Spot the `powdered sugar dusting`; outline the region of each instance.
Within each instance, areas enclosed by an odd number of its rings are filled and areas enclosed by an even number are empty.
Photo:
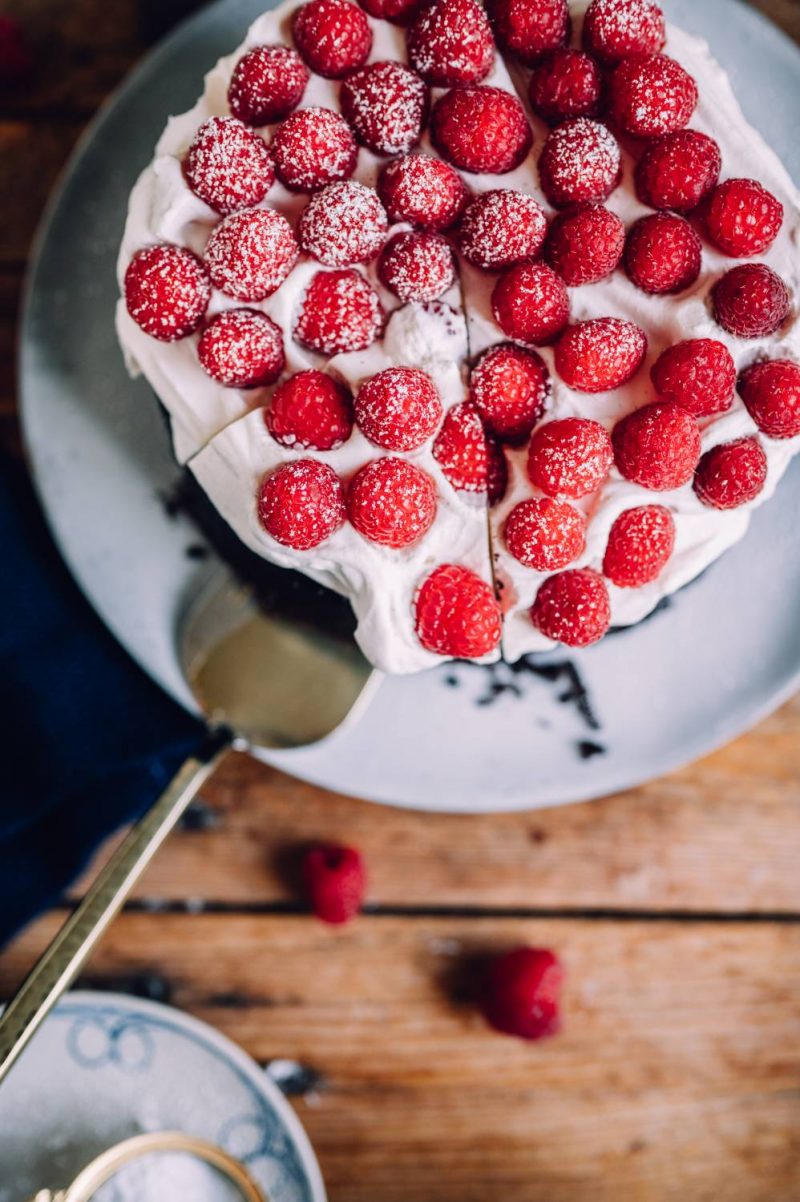
[[[466,207],[459,230],[459,247],[467,259],[476,266],[490,270],[497,270],[528,259],[534,259],[542,247],[547,230],[547,222],[543,209],[534,198],[514,189],[492,189],[477,196]]]
[[[456,264],[450,244],[440,235],[431,233],[400,233],[394,237],[385,249],[380,261],[379,272],[382,283],[403,301],[432,301],[443,295],[454,283],[456,276]]]
[[[342,267],[370,260],[378,254],[386,237],[388,222],[382,203],[374,190],[354,181],[332,183],[312,197],[301,215],[298,227],[298,237],[302,249],[327,266]]]
[[[271,146],[278,176],[288,188],[300,191],[312,191],[352,175],[356,165],[358,151],[352,132],[344,118],[330,110],[318,107],[310,107],[289,115],[275,132]]]
[[[328,355],[365,349],[376,339],[383,324],[383,311],[378,296],[367,280],[353,269],[327,272],[320,272],[313,278],[302,299],[294,328],[294,336],[303,344],[320,353]]]
[[[587,118],[575,118],[564,123],[549,133],[539,161],[541,184],[549,200],[556,206],[606,199],[618,182],[621,172],[621,153],[616,138],[605,125]]]
[[[384,155],[406,153],[419,141],[427,115],[429,99],[428,88],[418,75],[401,64],[387,61],[371,64],[352,74],[343,83],[340,96],[343,113],[353,128],[359,141],[376,153]]]

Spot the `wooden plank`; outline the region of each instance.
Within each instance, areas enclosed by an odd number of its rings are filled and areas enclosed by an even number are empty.
[[[16,410],[16,352],[17,312],[22,279],[22,271],[6,270],[0,269],[0,419],[10,416]]]
[[[754,923],[364,919],[335,931],[307,918],[126,914],[112,929],[91,966],[90,983],[119,988],[150,974],[173,1003],[219,1026],[261,1062],[285,1056],[307,1067],[320,1084],[296,1105],[321,1158],[333,1202],[593,1202],[789,1202],[800,1195],[800,924]],[[485,1027],[472,1002],[478,978],[475,966],[486,952],[525,942],[556,947],[568,968],[564,1033],[537,1046],[495,1035]],[[6,992],[54,928],[49,919],[27,934],[0,962],[0,992]]]
[[[0,268],[20,267],[26,258],[45,203],[83,127],[81,121],[63,121],[31,123],[26,121],[0,120],[0,194],[3,198],[3,219],[0,223]]]

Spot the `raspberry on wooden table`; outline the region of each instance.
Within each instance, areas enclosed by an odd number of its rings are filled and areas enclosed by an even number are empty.
[[[525,159],[532,144],[532,133],[523,108],[516,96],[499,88],[480,85],[457,87],[444,94],[434,106],[431,121],[431,137],[438,151],[456,167],[469,172],[481,174],[504,174],[514,169]]]
[[[549,577],[540,587],[530,611],[532,624],[546,637],[569,647],[581,648],[597,642],[608,632],[611,618],[608,589],[601,575],[590,569],[570,569]]]
[[[262,481],[257,499],[259,519],[266,532],[278,542],[297,550],[309,550],[322,543],[344,524],[346,515],[343,486],[333,469],[317,460],[300,459],[280,466]]]
[[[539,170],[541,186],[548,200],[556,207],[564,207],[585,202],[605,200],[616,187],[621,177],[621,153],[616,138],[605,125],[584,117],[579,117],[564,122],[549,133],[539,158]]]
[[[665,55],[655,54],[647,57],[626,59],[616,68],[611,78],[609,97],[611,114],[618,125],[626,132],[634,137],[649,138],[671,133],[687,125],[697,104],[698,92],[696,83],[680,64]]]
[[[234,68],[228,91],[228,101],[232,114],[249,126],[262,126],[282,119],[295,109],[302,99],[309,79],[309,70],[295,50],[283,45],[256,46],[243,55]]]
[[[350,269],[321,271],[313,277],[301,302],[293,330],[294,336],[301,344],[321,354],[330,355],[348,351],[364,350],[377,338],[384,324],[384,313],[377,294],[368,281],[357,271]]]
[[[712,303],[716,321],[730,333],[743,338],[761,338],[775,333],[785,321],[790,312],[790,293],[784,281],[766,264],[741,264],[731,269],[718,280],[712,291]]]
[[[340,95],[342,113],[352,127],[360,143],[378,155],[407,153],[419,140],[427,120],[429,105],[429,89],[419,76],[400,63],[386,61],[370,64],[350,74],[342,84]]]
[[[361,7],[370,15],[378,19],[383,19],[398,25],[404,25],[413,20],[422,6],[423,0],[358,0]]]
[[[594,116],[599,112],[601,95],[601,75],[596,62],[587,53],[566,47],[555,51],[534,69],[530,79],[529,94],[532,109],[544,120],[551,124],[557,124],[567,119],[582,116]]]
[[[388,219],[377,192],[356,181],[344,181],[328,185],[313,195],[300,215],[297,227],[297,236],[301,248],[319,262],[332,267],[344,267],[371,260],[377,256],[385,241],[388,229]]]
[[[509,514],[504,525],[504,540],[511,555],[523,565],[541,572],[551,572],[564,568],[584,553],[586,537],[586,521],[583,514],[569,503],[548,497],[525,500],[516,505]]]
[[[351,127],[341,115],[321,107],[310,107],[291,114],[276,128],[271,145],[277,175],[287,188],[296,191],[314,191],[331,183],[349,178],[353,173],[357,161],[358,149]]]
[[[159,341],[170,342],[185,338],[199,326],[210,301],[211,285],[204,264],[188,249],[168,244],[160,244],[137,251],[125,272],[124,291],[127,310],[131,317],[144,332]]]
[[[643,330],[634,323],[611,317],[603,317],[576,323],[565,330],[555,347],[555,364],[557,372],[569,387],[579,392],[596,393],[613,390],[629,380],[641,366],[647,351],[647,339]]]
[[[736,367],[733,359],[724,343],[710,339],[691,339],[674,344],[662,353],[651,368],[651,377],[660,399],[676,402],[696,417],[704,417],[727,411],[732,403],[736,381]]]
[[[437,506],[436,486],[430,476],[420,468],[401,458],[386,457],[370,461],[358,470],[351,480],[347,494],[348,516],[352,525],[366,539],[394,549],[404,548],[418,542],[430,528],[436,516]]]
[[[536,257],[541,249],[547,232],[547,221],[543,209],[531,196],[510,188],[489,190],[473,198],[466,207],[458,231],[459,248],[466,259],[475,266],[487,270],[499,270]]]
[[[558,336],[567,324],[570,312],[569,296],[563,281],[551,268],[543,264],[524,263],[510,268],[500,276],[492,292],[491,305],[495,320],[505,335],[514,340],[539,345],[550,343]]]
[[[501,344],[487,350],[472,370],[470,377],[470,394],[487,430],[501,441],[515,445],[524,442],[545,410],[550,394],[550,383],[548,369],[542,357],[536,352],[509,344]]]
[[[456,278],[456,263],[450,244],[440,235],[435,233],[408,232],[396,234],[385,247],[380,259],[378,271],[381,283],[403,301],[429,301],[438,298],[452,286]]]
[[[275,173],[271,155],[263,139],[245,124],[233,117],[214,117],[204,123],[197,132],[184,160],[184,173],[191,190],[214,210],[223,215],[257,205],[266,195],[274,181]]]
[[[796,437],[800,432],[800,365],[785,358],[757,363],[746,369],[739,379],[738,390],[750,415],[760,430],[770,438],[779,439]]]
[[[288,275],[297,260],[299,250],[291,226],[284,216],[271,209],[250,209],[229,215],[213,230],[205,249],[204,260],[214,286],[229,296],[246,301],[260,301],[275,292]]]
[[[766,482],[768,466],[765,451],[756,437],[743,437],[733,441],[715,446],[705,453],[700,460],[694,477],[694,491],[701,502],[710,507],[721,510],[736,508],[753,500],[761,493]]]
[[[648,145],[638,162],[635,171],[635,183],[637,195],[644,204],[656,209],[687,213],[695,209],[709,192],[716,186],[721,170],[721,153],[716,140],[696,130],[682,129],[658,139]]]
[[[536,429],[530,443],[527,465],[527,473],[532,483],[548,496],[573,499],[578,499],[595,491],[604,481],[612,464],[613,456],[611,441],[607,432],[601,424],[591,419],[568,417],[547,422]]]
[[[563,970],[555,954],[547,949],[520,947],[496,958],[491,964],[481,1000],[481,1008],[487,1022],[498,1032],[531,1041],[555,1035],[561,1028],[559,997],[563,979]]]
[[[454,490],[483,493],[488,492],[489,462],[489,441],[477,408],[471,401],[465,401],[451,407],[447,412],[434,442],[432,452],[443,473]]]
[[[509,0],[488,0],[487,6],[490,20],[499,44],[530,66],[538,62],[546,55],[564,46],[569,39],[570,21],[567,0]]]
[[[612,435],[615,463],[623,477],[646,488],[658,491],[668,491],[678,488],[691,479],[699,460],[701,447],[699,429],[693,416],[674,402],[652,402],[629,414],[615,425]]]
[[[314,915],[322,921],[332,925],[339,925],[347,922],[359,913],[363,905],[367,882],[365,866],[360,853],[355,849],[331,843],[322,843],[309,847],[303,858],[302,871],[304,887]]]
[[[615,66],[624,59],[658,53],[666,42],[666,29],[663,13],[654,0],[592,0],[584,18],[583,41],[588,51],[607,67]]]
[[[198,356],[202,366],[209,376],[226,386],[244,389],[268,385],[278,379],[285,366],[285,359],[282,330],[268,316],[256,310],[243,308],[224,311],[212,319],[203,332],[198,345]]]
[[[763,254],[772,244],[780,231],[783,220],[783,205],[755,179],[727,179],[713,190],[703,211],[707,233],[716,246],[732,257],[741,258]]]
[[[445,564],[438,567],[424,580],[415,597],[416,632],[423,646],[438,655],[467,659],[478,659],[494,651],[499,644],[501,633],[501,621],[500,610],[491,586],[470,569],[461,565]]]
[[[364,435],[373,444],[392,451],[411,451],[417,449],[434,434],[442,418],[442,405],[437,389],[429,376],[419,369],[407,367],[392,367],[379,372],[366,381],[357,392],[355,403],[356,422]]]
[[[600,205],[584,205],[558,215],[550,225],[544,250],[544,256],[549,265],[562,277],[569,287],[598,282],[608,277],[618,266],[623,254],[625,245],[625,227],[620,218],[610,210]]]
[[[494,41],[484,9],[478,0],[435,0],[416,17],[407,32],[407,48],[410,65],[431,86],[446,87],[479,82],[490,72],[494,61]]]
[[[468,200],[469,192],[461,178],[450,164],[432,156],[419,154],[396,159],[386,165],[379,176],[377,187],[391,222],[408,222],[421,228],[436,231],[448,229],[458,220]]]
[[[652,582],[659,576],[672,554],[675,542],[675,524],[670,510],[658,505],[646,505],[626,510],[618,516],[611,527],[603,562],[603,573],[615,586],[623,588],[638,588]]]
[[[298,51],[311,70],[327,79],[339,79],[367,61],[372,45],[372,31],[363,11],[347,0],[309,0],[294,12],[292,31]]]
[[[660,212],[639,219],[628,232],[625,249],[625,265],[628,276],[637,287],[650,294],[669,294],[684,290],[696,281],[700,273],[702,262],[702,249],[700,239],[686,219],[676,214]]]
[[[325,451],[337,448],[350,437],[354,421],[352,395],[345,385],[324,372],[312,369],[295,373],[280,384],[273,394],[265,416],[267,427],[277,442],[289,447]]]

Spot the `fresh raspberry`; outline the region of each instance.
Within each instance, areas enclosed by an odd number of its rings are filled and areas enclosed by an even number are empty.
[[[355,403],[356,421],[365,437],[375,445],[394,451],[409,451],[417,449],[435,432],[442,418],[442,404],[435,386],[429,376],[421,370],[407,367],[392,367],[379,372],[364,383],[357,393]]]
[[[515,445],[525,441],[544,412],[550,393],[550,383],[547,365],[538,353],[509,344],[500,344],[487,350],[472,370],[470,378],[470,394],[487,430],[500,440]]]
[[[357,850],[332,843],[323,843],[309,848],[303,857],[302,873],[305,890],[313,912],[317,918],[331,925],[344,924],[358,914],[362,907],[366,888],[366,871],[362,857]]]
[[[258,311],[244,308],[224,311],[213,318],[204,331],[199,341],[198,352],[200,363],[209,376],[226,386],[243,389],[268,385],[278,379],[285,365],[282,331],[268,316]]]
[[[371,16],[377,19],[386,20],[398,25],[405,25],[415,18],[422,4],[422,0],[358,0],[361,7]]]
[[[263,45],[250,50],[239,60],[234,69],[228,91],[228,101],[232,114],[250,126],[262,126],[282,119],[295,109],[302,99],[309,79],[309,70],[295,50],[283,45]]]
[[[635,183],[637,195],[644,204],[656,209],[687,213],[695,209],[717,183],[721,168],[721,153],[717,142],[707,135],[694,130],[682,129],[666,135],[647,146],[635,169]]]
[[[545,497],[525,500],[516,505],[507,517],[503,532],[506,545],[511,555],[523,565],[541,572],[552,572],[563,568],[580,556],[585,549],[586,521],[582,513],[569,503]]]
[[[407,48],[409,61],[416,72],[431,86],[446,87],[479,82],[490,72],[494,59],[494,43],[490,27],[483,8],[476,0],[434,0],[413,22],[407,31]]]
[[[713,190],[704,209],[706,230],[712,241],[723,251],[732,257],[741,258],[763,254],[772,244],[780,231],[783,220],[783,205],[755,179],[726,179]]]
[[[646,505],[626,510],[618,516],[611,527],[603,562],[603,573],[615,585],[622,588],[636,588],[644,586],[657,578],[672,555],[675,541],[675,525],[670,510],[658,505]]]
[[[758,439],[754,437],[743,437],[733,441],[715,446],[705,453],[699,461],[694,480],[694,490],[700,501],[707,506],[722,510],[736,508],[753,500],[762,492],[766,481],[768,466],[766,455]]]
[[[292,31],[298,51],[311,70],[328,79],[340,79],[367,61],[372,45],[372,30],[362,10],[345,0],[309,0],[293,14]]]
[[[765,337],[776,332],[787,318],[790,310],[790,293],[784,281],[768,266],[760,263],[739,265],[731,269],[718,280],[712,291],[712,303],[716,320],[727,332],[743,338]]]
[[[653,0],[592,0],[584,18],[583,39],[586,49],[606,66],[613,67],[625,59],[658,53],[665,44],[666,36],[665,20],[662,11]]]
[[[530,80],[529,93],[532,108],[542,119],[551,124],[557,124],[567,119],[582,116],[590,117],[596,115],[600,109],[601,87],[601,76],[597,65],[591,57],[581,51],[565,47],[555,51],[534,69]]]
[[[389,242],[382,253],[378,269],[381,282],[404,302],[413,301],[428,301],[438,298],[451,287],[456,278],[456,268],[453,253],[449,244],[441,235],[433,233],[408,232],[398,234]]]
[[[437,500],[435,484],[427,473],[404,459],[387,457],[371,461],[357,471],[350,483],[347,496],[348,515],[352,525],[365,539],[396,549],[406,547],[418,542],[430,528],[436,516]]]
[[[351,391],[342,383],[319,370],[306,370],[294,374],[281,383],[273,394],[265,418],[268,429],[277,442],[289,447],[325,451],[336,449],[350,437],[354,421]]]
[[[185,338],[199,326],[210,300],[211,288],[207,273],[201,261],[188,249],[167,244],[145,247],[134,255],[126,271],[124,282],[124,291],[127,309],[131,317],[144,332],[160,341],[169,342]]]
[[[461,565],[445,564],[436,568],[423,582],[415,597],[416,631],[423,647],[439,655],[467,659],[478,659],[492,652],[500,642],[501,630],[500,611],[491,586],[468,568]]]
[[[650,374],[660,400],[675,401],[696,417],[705,417],[724,412],[731,407],[736,380],[736,367],[728,349],[721,342],[710,339],[690,339],[678,343],[666,349],[653,364]]]
[[[296,191],[314,191],[331,183],[350,178],[356,166],[358,149],[350,126],[341,115],[324,108],[310,107],[289,115],[276,130],[271,145],[277,175],[287,188]]]
[[[285,217],[272,209],[250,209],[229,215],[213,230],[205,249],[204,260],[214,286],[229,296],[246,301],[258,301],[274,293],[289,274],[297,259],[299,251],[292,229]]]
[[[584,117],[578,117],[565,122],[549,132],[539,159],[539,170],[541,186],[549,201],[556,207],[564,207],[585,202],[605,200],[617,185],[621,177],[621,153],[616,139],[605,125]]]
[[[675,214],[659,212],[639,219],[628,232],[625,250],[625,265],[628,276],[637,287],[650,294],[664,294],[682,291],[696,281],[701,270],[702,252],[700,240],[692,227],[686,219]]]
[[[266,195],[274,181],[275,173],[271,156],[264,141],[259,135],[235,118],[213,117],[200,127],[187,153],[184,163],[184,173],[191,190],[215,211],[224,215],[257,205]]]
[[[386,61],[370,64],[349,75],[342,85],[340,95],[342,112],[354,130],[358,141],[376,154],[383,155],[406,153],[419,141],[427,119],[429,104],[429,91],[426,85],[415,73],[399,63]]]
[[[465,258],[475,266],[487,270],[499,270],[535,258],[541,249],[547,232],[547,222],[543,209],[531,196],[512,189],[492,189],[477,196],[467,204],[458,232],[459,247]]]
[[[407,222],[421,228],[436,231],[448,229],[458,220],[467,202],[469,194],[465,184],[451,165],[432,156],[419,154],[397,159],[387,164],[378,179],[378,190],[391,222]]]
[[[380,199],[374,190],[354,181],[344,181],[328,185],[312,196],[300,216],[297,228],[297,236],[302,249],[321,263],[333,267],[342,267],[372,260],[380,251],[388,232],[388,219]]]
[[[344,491],[341,482],[332,468],[316,460],[301,459],[280,466],[262,481],[257,499],[259,519],[267,533],[278,542],[298,550],[312,549],[322,543],[344,524],[346,517]]]
[[[627,59],[616,68],[610,80],[609,98],[611,114],[618,125],[626,132],[635,137],[648,138],[668,134],[685,127],[690,119],[697,103],[698,93],[696,81],[674,60],[660,53],[645,57]]]
[[[443,473],[453,488],[460,491],[487,492],[488,472],[487,437],[477,408],[470,400],[452,406],[446,413],[440,430],[434,442],[432,452]]]
[[[545,260],[564,280],[569,287],[597,282],[608,277],[617,267],[622,257],[625,243],[625,228],[620,218],[610,210],[600,205],[585,205],[558,215],[550,226],[544,251]]]
[[[753,364],[741,374],[738,387],[741,396],[750,415],[760,430],[769,437],[777,439],[791,438],[800,434],[800,366],[792,361],[782,359]]]
[[[568,328],[559,339],[555,349],[555,366],[560,376],[570,388],[580,392],[595,393],[610,391],[627,382],[641,366],[647,351],[647,339],[643,330],[633,323],[612,317],[605,317],[580,322]]]
[[[560,1029],[559,996],[563,978],[563,970],[555,954],[547,949],[521,947],[496,958],[492,963],[484,989],[481,1008],[488,1023],[499,1032],[527,1040],[536,1040],[557,1034]]]
[[[569,39],[570,23],[567,0],[536,0],[535,4],[529,0],[489,0],[487,6],[491,23],[499,44],[531,67],[546,55],[565,45]]]
[[[606,478],[613,459],[611,441],[605,428],[594,420],[571,417],[547,422],[534,432],[530,445],[527,464],[527,473],[532,483],[548,496],[578,499],[595,491]]]
[[[377,294],[366,279],[355,270],[343,269],[317,273],[311,281],[302,300],[294,328],[294,336],[302,345],[328,356],[347,351],[365,350],[378,337],[384,322],[384,313]]]
[[[499,88],[474,85],[456,88],[442,96],[434,107],[431,122],[431,134],[433,142],[442,155],[460,169],[479,174],[504,174],[516,168],[525,158],[532,144],[532,134],[523,108],[517,97]]]
[[[8,15],[0,13],[0,87],[22,82],[32,73],[34,61],[19,21]]]
[[[532,624],[546,637],[569,647],[585,647],[602,639],[610,627],[610,603],[607,585],[601,576],[591,569],[567,569],[546,579],[540,587],[530,611]]]
[[[566,288],[561,278],[546,265],[524,263],[510,268],[500,276],[492,292],[491,305],[495,320],[507,337],[518,341],[540,345],[552,342],[564,328],[569,320],[570,304]]]
[[[616,465],[623,477],[646,488],[658,491],[668,491],[682,486],[692,477],[700,456],[700,433],[694,417],[675,402],[653,402],[627,415],[613,428],[612,439]]]

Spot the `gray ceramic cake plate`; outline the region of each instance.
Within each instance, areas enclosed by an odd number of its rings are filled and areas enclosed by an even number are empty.
[[[660,775],[713,749],[762,718],[800,686],[800,549],[796,516],[800,509],[800,465],[794,465],[771,503],[757,513],[747,539],[651,620],[574,657],[556,655],[547,676],[458,666],[386,681],[361,722],[313,749],[271,754],[265,758],[286,771],[334,790],[410,807],[473,812],[545,806],[600,796]],[[86,135],[48,214],[30,283],[23,334],[22,377],[25,433],[39,490],[56,538],[71,569],[102,618],[139,663],[180,703],[192,705],[173,647],[176,615],[210,567],[192,556],[199,536],[185,517],[168,514],[164,501],[179,479],[161,414],[146,383],[128,380],[114,336],[115,258],[130,188],[148,159],[168,115],[193,103],[204,71],[237,43],[266,0],[220,0],[180,28],[143,62]],[[730,74],[746,114],[768,137],[797,179],[800,175],[800,147],[795,134],[800,52],[774,28],[737,0],[665,0],[669,19],[709,39]],[[577,698],[575,666],[588,691],[597,729]]]

